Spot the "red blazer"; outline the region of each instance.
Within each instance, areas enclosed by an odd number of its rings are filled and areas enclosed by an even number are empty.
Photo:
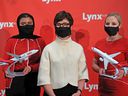
[[[35,54],[30,57],[29,60],[25,61],[21,63],[19,63],[19,62],[15,64],[12,68],[12,71],[23,71],[23,70],[28,64],[31,68],[31,72],[37,72],[38,70],[40,59],[42,51],[45,46],[45,43],[42,38],[32,39],[23,39],[12,38],[8,39],[5,49],[6,52],[8,52],[18,55],[22,54],[28,51],[33,49],[37,49],[39,50],[38,53]],[[7,78],[6,81],[6,86],[7,88],[10,87],[12,80],[11,78]],[[7,54],[5,54],[4,57],[4,59],[8,60],[9,59],[14,58],[12,57]]]

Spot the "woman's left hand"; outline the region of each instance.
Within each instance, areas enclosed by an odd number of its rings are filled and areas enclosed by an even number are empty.
[[[121,79],[124,75],[124,70],[120,69],[118,75],[117,73],[117,78],[115,79]]]
[[[80,96],[82,94],[80,93],[82,92],[78,91],[71,96]]]
[[[30,66],[26,66],[23,71],[23,72],[25,75],[29,73],[31,71],[31,67]]]

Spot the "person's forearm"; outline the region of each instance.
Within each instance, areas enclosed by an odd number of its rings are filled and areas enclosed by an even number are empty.
[[[95,72],[99,73],[100,67],[98,65],[94,64],[93,63],[92,68]]]
[[[82,90],[84,87],[85,81],[86,80],[82,79],[78,81],[78,89]]]
[[[85,82],[85,81],[86,80],[82,79],[78,81],[78,90],[73,94],[71,95],[74,96],[81,96],[82,90],[84,86]]]
[[[93,61],[92,68],[95,72],[99,73],[100,68],[97,63],[96,59],[94,57]]]
[[[49,84],[42,86],[44,87],[44,91],[49,95],[47,96],[56,96],[53,90],[51,85]]]

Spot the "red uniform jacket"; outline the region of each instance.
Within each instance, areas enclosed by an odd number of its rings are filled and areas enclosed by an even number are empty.
[[[112,42],[108,41],[107,41],[104,39],[96,43],[95,47],[106,53],[110,55],[111,54],[118,53],[116,52],[121,52],[121,54],[120,54],[113,58],[119,62],[119,64],[115,66],[119,69],[125,66],[128,66],[128,39],[122,38],[120,39]],[[117,80],[106,77],[100,76],[99,79],[99,90],[100,96],[128,96],[128,76],[125,76],[121,79]],[[112,75],[115,69],[111,64],[108,64],[108,72],[109,76],[111,73]],[[99,59],[99,57],[96,53],[95,55],[95,58],[97,58],[98,63],[101,68],[105,68],[104,67],[103,61],[102,63]]]
[[[5,96],[6,83],[5,75],[4,68],[5,70],[4,66],[0,66],[0,96]]]
[[[44,40],[43,42],[42,38],[32,39],[22,39],[10,38],[7,42],[7,44],[5,50],[7,52],[8,52],[18,55],[22,54],[28,51],[33,49],[37,49],[39,50],[38,53],[35,54],[30,57],[29,60],[26,61],[21,63],[17,63],[12,67],[12,71],[23,71],[26,66],[29,65],[31,68],[31,72],[37,72],[38,70],[40,59],[42,51],[45,45]],[[7,78],[6,81],[6,86],[7,88],[10,87],[12,80],[11,78]],[[4,55],[4,59],[8,60],[8,59],[12,58],[12,57],[6,54]]]

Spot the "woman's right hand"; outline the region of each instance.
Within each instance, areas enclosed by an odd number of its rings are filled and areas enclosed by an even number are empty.
[[[6,77],[9,78],[14,78],[16,76],[13,74],[9,74],[8,71],[5,71]]]
[[[105,74],[105,69],[101,68],[99,68],[99,75]]]

